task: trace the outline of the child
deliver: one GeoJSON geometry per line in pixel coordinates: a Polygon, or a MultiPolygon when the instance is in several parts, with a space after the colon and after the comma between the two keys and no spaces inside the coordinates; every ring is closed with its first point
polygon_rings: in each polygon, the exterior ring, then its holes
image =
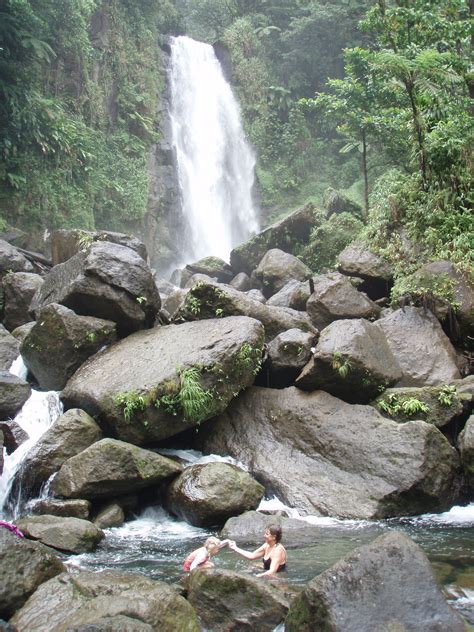
{"type": "Polygon", "coordinates": [[[229,540],[220,541],[217,537],[208,537],[203,546],[190,553],[183,563],[183,571],[191,571],[197,568],[210,568],[214,567],[214,563],[210,561],[210,558],[218,553],[220,549],[228,544],[229,540]]]}

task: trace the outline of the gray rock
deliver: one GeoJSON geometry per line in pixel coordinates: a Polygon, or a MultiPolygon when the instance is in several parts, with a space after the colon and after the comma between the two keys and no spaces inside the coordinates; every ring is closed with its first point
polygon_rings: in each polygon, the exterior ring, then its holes
{"type": "Polygon", "coordinates": [[[229,283],[234,276],[231,266],[223,260],[217,257],[209,256],[191,264],[187,264],[185,269],[193,275],[198,274],[203,274],[215,279],[219,282],[224,283],[229,283]]]}
{"type": "Polygon", "coordinates": [[[147,261],[147,253],[145,245],[136,237],[109,231],[89,231],[77,229],[60,229],[53,232],[51,238],[51,244],[53,265],[63,263],[82,250],[97,241],[106,241],[128,247],[137,253],[143,260],[147,261]]]}
{"type": "Polygon", "coordinates": [[[396,383],[401,377],[402,373],[397,361],[384,336],[383,331],[374,324],[362,319],[336,320],[321,332],[316,348],[315,353],[296,380],[295,385],[305,390],[322,389],[351,403],[366,403],[372,399],[382,390],[396,383]]]}
{"type": "Polygon", "coordinates": [[[471,493],[474,492],[474,415],[469,417],[463,430],[458,437],[458,446],[465,475],[465,480],[466,486],[470,489],[471,493]]]}
{"type": "Polygon", "coordinates": [[[179,433],[221,412],[238,392],[252,383],[260,362],[263,345],[263,327],[258,321],[244,316],[201,321],[161,327],[137,333],[114,345],[102,354],[87,361],[70,380],[62,394],[66,407],[79,406],[112,428],[116,436],[131,443],[142,444],[152,443],[179,433]],[[191,400],[187,399],[190,387],[193,394],[191,400]]]}
{"type": "Polygon", "coordinates": [[[240,515],[228,519],[219,534],[221,538],[227,538],[235,540],[240,544],[244,543],[256,547],[260,546],[263,540],[263,535],[266,528],[271,525],[278,525],[282,530],[282,542],[285,547],[296,548],[306,545],[313,544],[321,540],[321,529],[318,527],[301,520],[290,518],[280,513],[274,514],[269,514],[258,511],[248,511],[240,515]]]}
{"type": "Polygon", "coordinates": [[[138,620],[136,618],[123,615],[119,615],[117,616],[112,616],[100,617],[92,622],[84,624],[80,623],[76,626],[67,628],[67,632],[154,632],[155,628],[149,624],[138,620]]]}
{"type": "MultiPolygon", "coordinates": [[[[68,500],[61,500],[48,498],[46,499],[38,499],[30,501],[27,506],[28,512],[34,515],[50,515],[62,517],[69,517],[78,518],[84,520],[89,520],[91,505],[89,501],[80,499],[68,500]]],[[[101,528],[100,525],[95,525],[101,528]]]]}
{"type": "Polygon", "coordinates": [[[303,312],[306,308],[306,302],[310,295],[308,282],[301,282],[292,278],[291,280],[287,282],[285,286],[267,300],[267,305],[272,306],[284,307],[296,309],[301,309],[303,312]],[[298,307],[295,307],[293,299],[296,290],[298,290],[302,287],[307,287],[306,295],[306,299],[302,308],[298,307]]]}
{"type": "Polygon", "coordinates": [[[173,461],[154,452],[114,439],[106,438],[91,445],[80,453],[67,460],[61,467],[52,483],[52,490],[54,494],[67,498],[93,498],[110,497],[115,495],[134,491],[148,487],[175,476],[180,473],[182,468],[173,461]]]}
{"type": "Polygon", "coordinates": [[[293,279],[301,282],[311,276],[311,270],[303,263],[293,255],[275,248],[268,250],[259,263],[254,273],[255,277],[261,284],[263,294],[267,299],[282,289],[289,281],[293,279]]]}
{"type": "Polygon", "coordinates": [[[4,461],[4,436],[2,431],[0,429],[0,477],[3,473],[4,461]]]}
{"type": "Polygon", "coordinates": [[[51,550],[39,543],[29,541],[15,535],[5,528],[0,528],[0,575],[2,579],[0,583],[0,618],[8,619],[20,608],[42,583],[63,572],[65,568],[60,560],[51,550]]]}
{"type": "Polygon", "coordinates": [[[34,268],[30,261],[16,248],[2,239],[0,239],[0,278],[11,272],[34,272],[34,268]]]}
{"type": "Polygon", "coordinates": [[[164,307],[172,318],[174,317],[177,311],[181,308],[184,303],[188,290],[180,288],[175,288],[164,301],[164,307]]]}
{"type": "Polygon", "coordinates": [[[13,418],[20,410],[31,394],[31,388],[29,384],[5,370],[0,370],[0,419],[11,417],[13,418]]]}
{"type": "Polygon", "coordinates": [[[282,332],[295,327],[315,334],[316,330],[311,324],[307,315],[292,309],[277,307],[270,307],[250,298],[249,296],[230,287],[213,283],[203,283],[195,286],[188,292],[183,306],[176,315],[176,320],[198,320],[225,316],[240,315],[249,316],[261,322],[265,329],[265,340],[269,341],[282,332]]]}
{"type": "Polygon", "coordinates": [[[213,425],[204,444],[205,452],[230,455],[249,468],[250,472],[285,503],[302,513],[336,516],[347,518],[380,518],[401,515],[418,514],[451,506],[457,499],[460,486],[460,465],[458,453],[436,427],[421,421],[413,421],[401,424],[386,419],[370,406],[349,405],[322,391],[305,393],[294,387],[280,390],[252,387],[235,400],[213,425]]]}
{"type": "Polygon", "coordinates": [[[361,218],[363,217],[363,209],[359,204],[355,202],[342,192],[331,187],[328,187],[324,193],[324,205],[328,212],[328,217],[333,214],[350,213],[361,218]]]}
{"type": "Polygon", "coordinates": [[[232,287],[240,291],[245,292],[251,289],[251,282],[249,276],[244,272],[239,272],[229,283],[232,287]]]}
{"type": "Polygon", "coordinates": [[[280,221],[268,227],[263,231],[230,252],[230,263],[234,272],[244,272],[250,275],[267,251],[272,248],[277,248],[286,252],[293,253],[296,249],[297,245],[308,241],[311,230],[315,224],[315,208],[311,203],[288,215],[280,221]]]}
{"type": "Polygon", "coordinates": [[[51,303],[58,303],[68,307],[80,315],[97,317],[116,322],[119,332],[125,335],[133,331],[152,325],[156,314],[161,306],[160,298],[150,269],[139,255],[127,247],[107,242],[94,242],[87,251],[80,252],[64,263],[56,265],[46,277],[42,286],[33,299],[31,308],[37,315],[41,308],[51,303]]]}
{"type": "Polygon", "coordinates": [[[412,387],[388,389],[370,404],[375,407],[384,415],[396,421],[403,422],[413,419],[420,419],[440,428],[447,426],[452,420],[463,412],[463,400],[455,386],[446,385],[434,387],[412,387]]]}
{"type": "Polygon", "coordinates": [[[435,580],[430,563],[422,549],[403,533],[391,532],[378,538],[368,545],[361,546],[310,582],[303,591],[291,604],[285,626],[286,632],[312,632],[318,628],[333,632],[376,632],[383,630],[438,632],[446,630],[453,632],[466,632],[462,617],[449,607],[435,580]]]}
{"type": "Polygon", "coordinates": [[[171,512],[179,517],[196,526],[206,527],[221,525],[230,517],[251,509],[256,509],[264,494],[264,487],[252,478],[248,473],[234,465],[218,462],[191,466],[185,469],[173,482],[168,489],[167,504],[171,512]]]}
{"type": "Polygon", "coordinates": [[[59,470],[65,461],[80,453],[88,447],[102,438],[102,431],[92,417],[82,410],[76,409],[71,409],[56,419],[47,431],[42,435],[38,441],[29,451],[22,462],[21,466],[14,479],[11,494],[14,496],[20,493],[33,497],[39,493],[41,487],[49,478],[52,474],[59,470]]]}
{"type": "Polygon", "coordinates": [[[7,329],[12,330],[32,320],[29,312],[30,305],[34,295],[43,283],[43,279],[37,274],[22,272],[7,274],[3,280],[5,310],[4,308],[4,324],[7,329]]]}
{"type": "Polygon", "coordinates": [[[314,290],[307,301],[306,308],[311,321],[316,328],[323,329],[335,320],[357,318],[373,319],[377,318],[381,309],[363,293],[359,292],[346,277],[338,273],[328,273],[314,277],[314,290]]]}
{"type": "Polygon", "coordinates": [[[104,506],[97,514],[94,519],[94,523],[98,528],[103,529],[121,526],[125,519],[124,511],[121,506],[116,503],[109,503],[104,506]]]}
{"type": "Polygon", "coordinates": [[[18,528],[29,538],[40,541],[44,544],[58,550],[73,553],[80,553],[93,551],[105,536],[104,533],[89,521],[71,517],[62,517],[51,515],[37,515],[35,516],[26,516],[17,521],[18,528]]]}
{"type": "Polygon", "coordinates": [[[11,454],[23,443],[30,437],[21,427],[18,423],[11,419],[4,421],[0,421],[0,431],[2,431],[4,439],[3,443],[7,454],[11,454]]]}
{"type": "Polygon", "coordinates": [[[261,632],[271,632],[284,619],[288,609],[288,602],[283,593],[276,587],[252,577],[234,572],[214,569],[204,571],[199,570],[190,574],[186,581],[188,601],[193,605],[206,628],[218,632],[227,632],[233,630],[257,630],[261,632]]]}
{"type": "Polygon", "coordinates": [[[266,303],[266,299],[262,293],[259,289],[253,288],[245,293],[248,298],[258,302],[264,304],[266,303]]]}
{"type": "Polygon", "coordinates": [[[375,325],[381,329],[385,335],[389,346],[400,366],[403,374],[396,386],[418,386],[444,384],[460,377],[456,362],[456,355],[453,347],[435,316],[428,310],[425,314],[421,308],[406,307],[395,311],[379,320],[375,325]]]}
{"type": "MultiPolygon", "coordinates": [[[[137,622],[137,627],[147,623],[153,630],[163,632],[200,632],[200,625],[195,611],[188,602],[165,583],[152,580],[139,574],[111,571],[104,571],[100,573],[82,571],[73,575],[63,574],[42,585],[10,621],[21,630],[33,630],[37,632],[60,632],[100,623],[110,618],[125,617],[137,622]]],[[[143,630],[142,626],[129,630],[143,630]]]]}
{"type": "Polygon", "coordinates": [[[22,343],[20,350],[25,363],[38,382],[41,388],[45,390],[61,390],[66,384],[68,380],[85,361],[103,347],[112,344],[116,339],[116,327],[114,322],[89,316],[80,316],[62,305],[52,303],[42,308],[38,315],[38,319],[22,343]]]}
{"type": "Polygon", "coordinates": [[[298,329],[291,329],[276,336],[267,346],[267,360],[265,366],[268,372],[269,386],[280,388],[292,385],[295,379],[307,363],[312,355],[311,349],[315,341],[315,336],[310,333],[304,332],[298,329]]]}
{"type": "Polygon", "coordinates": [[[354,275],[364,279],[379,280],[386,283],[392,281],[393,277],[393,272],[389,263],[381,257],[370,251],[364,243],[352,243],[345,248],[338,256],[338,269],[344,274],[350,276],[354,275]]]}
{"type": "Polygon", "coordinates": [[[34,326],[37,321],[31,321],[14,329],[11,333],[13,337],[17,340],[18,344],[18,354],[19,350],[21,344],[26,337],[34,326]]]}
{"type": "Polygon", "coordinates": [[[20,352],[20,345],[18,341],[14,336],[10,334],[4,326],[0,324],[0,370],[8,371],[12,363],[18,356],[20,352]]]}

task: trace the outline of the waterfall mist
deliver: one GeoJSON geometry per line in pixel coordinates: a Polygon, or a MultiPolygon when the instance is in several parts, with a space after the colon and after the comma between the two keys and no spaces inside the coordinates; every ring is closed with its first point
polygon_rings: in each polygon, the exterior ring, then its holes
{"type": "Polygon", "coordinates": [[[231,249],[246,240],[259,229],[257,215],[252,199],[255,161],[252,151],[246,141],[241,122],[239,107],[211,46],[183,36],[172,39],[170,72],[172,137],[176,155],[182,210],[186,226],[182,241],[182,257],[184,263],[212,255],[228,260],[231,249]]]}

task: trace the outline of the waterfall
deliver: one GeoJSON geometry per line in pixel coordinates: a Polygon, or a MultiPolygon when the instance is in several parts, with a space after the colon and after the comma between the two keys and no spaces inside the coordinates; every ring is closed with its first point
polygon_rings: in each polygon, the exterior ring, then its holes
{"type": "Polygon", "coordinates": [[[245,138],[241,122],[239,107],[211,46],[184,36],[172,38],[170,71],[171,107],[170,113],[173,143],[175,149],[183,215],[187,226],[186,234],[182,236],[182,254],[184,263],[212,255],[227,260],[232,249],[258,231],[258,220],[252,199],[255,159],[245,138]]]}
{"type": "MultiPolygon", "coordinates": [[[[11,507],[11,501],[7,502],[10,506],[6,508],[6,502],[16,473],[20,467],[27,453],[62,412],[62,405],[59,399],[59,395],[56,391],[42,392],[33,390],[29,398],[15,418],[15,421],[30,437],[8,456],[4,448],[4,464],[3,473],[0,478],[0,516],[10,512],[15,518],[19,512],[21,503],[24,499],[18,497],[11,507]]],[[[21,359],[17,359],[10,370],[11,372],[16,371],[23,374],[21,359]]]]}

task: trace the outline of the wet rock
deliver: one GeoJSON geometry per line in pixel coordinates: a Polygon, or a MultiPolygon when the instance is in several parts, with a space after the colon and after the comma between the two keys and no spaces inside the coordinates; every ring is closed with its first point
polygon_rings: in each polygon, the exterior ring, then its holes
{"type": "Polygon", "coordinates": [[[340,272],[346,275],[359,277],[364,280],[359,290],[367,293],[369,297],[373,300],[388,296],[393,279],[393,272],[389,263],[381,257],[370,251],[364,243],[352,243],[341,252],[338,257],[338,268],[340,272]]]}
{"type": "Polygon", "coordinates": [[[304,332],[298,329],[291,329],[276,336],[267,346],[267,360],[265,366],[268,372],[269,384],[272,387],[282,388],[292,385],[295,379],[309,360],[312,355],[311,349],[315,341],[315,336],[310,333],[304,332]]]}
{"type": "Polygon", "coordinates": [[[154,452],[148,451],[116,439],[104,439],[93,444],[75,456],[67,460],[61,467],[52,484],[52,489],[55,495],[67,498],[93,498],[108,497],[149,487],[179,474],[182,468],[173,461],[154,452]]]}
{"type": "Polygon", "coordinates": [[[0,419],[11,417],[13,418],[20,410],[31,394],[31,388],[29,384],[5,370],[0,370],[0,419]]]}
{"type": "Polygon", "coordinates": [[[264,487],[256,481],[247,473],[236,466],[220,462],[189,466],[173,482],[168,489],[167,504],[170,511],[179,517],[196,526],[205,527],[221,525],[230,517],[251,509],[256,509],[264,494],[264,487]]]}
{"type": "Polygon", "coordinates": [[[71,457],[80,453],[88,447],[102,438],[102,431],[92,417],[82,410],[78,409],[71,409],[57,418],[26,455],[14,480],[11,493],[14,497],[18,493],[26,494],[30,497],[36,496],[39,492],[42,485],[71,457]]]}
{"type": "MultiPolygon", "coordinates": [[[[15,616],[10,621],[21,630],[35,630],[35,632],[57,632],[98,624],[110,618],[125,617],[137,622],[137,625],[148,624],[153,630],[163,632],[200,632],[200,625],[194,609],[188,602],[165,583],[152,580],[140,574],[112,571],[105,571],[98,573],[82,571],[73,575],[63,574],[42,585],[15,616]]],[[[133,629],[143,630],[141,626],[133,629]]]]}
{"type": "Polygon", "coordinates": [[[114,345],[103,353],[87,361],[70,380],[62,394],[66,407],[77,406],[85,409],[96,418],[111,428],[120,439],[141,445],[167,438],[218,414],[239,391],[253,383],[255,370],[259,367],[263,345],[263,327],[258,321],[244,316],[201,321],[161,327],[137,333],[114,345]],[[190,403],[187,399],[190,387],[194,395],[190,403]]]}
{"type": "Polygon", "coordinates": [[[38,515],[36,516],[27,516],[16,522],[18,527],[29,539],[39,540],[44,544],[57,550],[74,553],[92,552],[106,535],[89,521],[70,517],[61,517],[50,515],[38,515]]]}
{"type": "Polygon", "coordinates": [[[69,517],[78,518],[84,520],[89,520],[91,505],[89,501],[80,499],[68,500],[61,500],[48,498],[30,501],[27,506],[27,510],[34,515],[50,515],[62,517],[69,517]]]}
{"type": "Polygon", "coordinates": [[[0,618],[8,619],[18,610],[22,607],[29,597],[33,594],[40,584],[63,572],[65,568],[61,561],[51,550],[39,543],[29,541],[24,538],[20,538],[4,528],[0,528],[0,575],[2,579],[0,583],[0,618]]]}
{"type": "Polygon", "coordinates": [[[26,323],[31,321],[29,310],[33,297],[44,281],[38,274],[23,272],[18,272],[6,275],[3,280],[4,296],[4,324],[7,329],[12,330],[26,323]]]}
{"type": "Polygon", "coordinates": [[[99,241],[105,241],[127,247],[135,251],[145,262],[147,259],[147,253],[145,245],[137,238],[126,234],[107,231],[89,231],[77,229],[60,229],[52,232],[51,242],[53,265],[63,263],[79,252],[85,249],[94,242],[99,241]]]}
{"type": "Polygon", "coordinates": [[[425,313],[422,309],[413,307],[404,307],[389,314],[380,319],[375,325],[383,331],[391,350],[402,370],[402,376],[396,386],[418,386],[444,384],[460,377],[456,362],[456,355],[452,345],[435,316],[429,310],[425,313]]]}
{"type": "Polygon", "coordinates": [[[230,263],[235,273],[246,272],[249,276],[269,249],[276,248],[292,254],[299,243],[304,243],[308,241],[311,230],[315,224],[315,208],[311,203],[293,212],[280,221],[268,227],[263,231],[230,252],[230,263]]]}
{"type": "Polygon", "coordinates": [[[309,282],[302,282],[292,279],[284,287],[268,299],[267,304],[271,306],[285,307],[295,309],[299,311],[306,311],[306,303],[310,295],[309,282]]]}
{"type": "Polygon", "coordinates": [[[231,266],[223,260],[217,257],[209,256],[191,264],[186,265],[185,269],[193,275],[198,274],[203,274],[215,279],[219,282],[224,283],[229,283],[234,276],[231,266]]]}
{"type": "Polygon", "coordinates": [[[338,273],[327,273],[313,278],[314,290],[307,301],[306,308],[311,321],[316,328],[323,329],[335,320],[357,318],[373,319],[377,318],[381,309],[363,293],[358,291],[347,278],[338,273]]]}
{"type": "Polygon", "coordinates": [[[280,333],[289,329],[296,328],[311,332],[317,333],[306,314],[288,308],[270,307],[250,298],[249,296],[230,287],[213,283],[203,283],[196,286],[188,292],[183,306],[176,315],[176,321],[183,320],[190,321],[227,316],[244,315],[254,318],[262,323],[265,329],[265,340],[269,341],[280,333]]]}
{"type": "Polygon", "coordinates": [[[282,542],[285,547],[295,548],[315,543],[319,541],[321,536],[321,529],[304,521],[290,518],[280,514],[268,514],[258,511],[249,511],[237,516],[229,518],[220,532],[220,537],[236,540],[239,544],[246,543],[256,548],[261,545],[265,529],[271,525],[278,525],[282,530],[282,542]]]}
{"type": "Polygon", "coordinates": [[[293,387],[280,390],[251,387],[229,406],[227,410],[214,422],[204,443],[204,452],[230,455],[249,468],[250,472],[285,503],[303,514],[336,516],[347,518],[380,518],[392,516],[418,514],[450,507],[457,500],[461,482],[459,455],[437,428],[422,421],[412,421],[402,424],[386,419],[370,406],[350,405],[322,391],[307,393],[293,387]]]}
{"type": "Polygon", "coordinates": [[[46,277],[42,286],[33,299],[31,308],[36,316],[42,308],[51,303],[59,303],[71,309],[79,315],[96,317],[115,322],[121,335],[126,335],[139,329],[151,326],[161,305],[160,299],[151,270],[139,255],[128,247],[106,242],[94,242],[86,251],[82,251],[63,263],[56,265],[46,277]]]}
{"type": "Polygon", "coordinates": [[[458,438],[458,446],[465,475],[465,482],[471,493],[474,492],[474,415],[468,419],[464,428],[458,438]]]}
{"type": "Polygon", "coordinates": [[[38,315],[38,319],[21,344],[21,353],[28,368],[34,376],[43,390],[61,390],[66,384],[68,380],[83,363],[89,357],[105,346],[112,344],[116,339],[116,327],[114,322],[89,316],[79,316],[69,309],[61,305],[52,303],[42,308],[38,315]]]}
{"type": "Polygon", "coordinates": [[[0,431],[2,431],[4,439],[4,446],[6,449],[7,454],[11,454],[23,443],[29,438],[28,434],[21,427],[18,423],[11,419],[4,421],[0,421],[0,431]]]}
{"type": "Polygon", "coordinates": [[[34,326],[36,321],[31,321],[14,329],[11,333],[13,337],[17,340],[18,344],[18,354],[19,350],[21,344],[26,337],[34,326]]]}
{"type": "Polygon", "coordinates": [[[20,352],[20,345],[17,339],[9,333],[7,329],[0,324],[0,370],[2,369],[8,371],[12,363],[18,356],[20,352]]]}
{"type": "Polygon", "coordinates": [[[362,319],[336,320],[321,332],[314,354],[295,381],[295,385],[304,390],[322,389],[351,403],[367,403],[382,390],[400,380],[402,373],[396,358],[388,344],[382,331],[374,324],[362,319]]]}
{"type": "Polygon", "coordinates": [[[271,249],[266,252],[255,270],[255,277],[261,284],[263,294],[267,299],[282,289],[289,281],[293,279],[301,282],[311,276],[311,270],[296,257],[288,253],[278,249],[271,249]]]}
{"type": "Polygon", "coordinates": [[[240,291],[245,292],[251,289],[251,282],[249,276],[245,273],[240,271],[229,283],[232,287],[240,291]]]}
{"type": "Polygon", "coordinates": [[[94,519],[94,523],[99,529],[104,529],[121,526],[125,519],[124,511],[121,506],[116,503],[109,503],[104,506],[97,514],[94,519]]]}
{"type": "Polygon", "coordinates": [[[288,602],[283,593],[276,587],[252,577],[234,572],[214,569],[203,571],[198,569],[188,577],[186,583],[188,600],[194,607],[206,628],[218,632],[228,632],[240,630],[257,630],[261,632],[271,632],[284,618],[288,609],[288,602]]]}
{"type": "Polygon", "coordinates": [[[379,630],[410,630],[464,632],[465,628],[462,618],[449,607],[435,580],[430,563],[422,549],[407,536],[397,532],[391,532],[366,545],[360,547],[311,581],[292,603],[285,624],[287,632],[311,632],[323,624],[325,629],[337,632],[375,632],[379,630]]]}
{"type": "Polygon", "coordinates": [[[170,315],[170,318],[173,318],[178,310],[181,308],[184,303],[188,290],[183,289],[179,288],[175,288],[169,295],[164,302],[164,307],[170,315]]]}

